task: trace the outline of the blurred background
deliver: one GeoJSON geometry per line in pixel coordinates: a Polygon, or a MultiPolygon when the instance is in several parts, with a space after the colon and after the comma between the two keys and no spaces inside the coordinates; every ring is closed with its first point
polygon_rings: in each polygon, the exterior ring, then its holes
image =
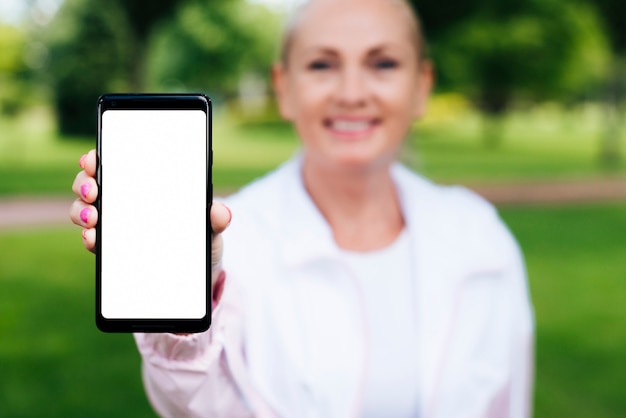
{"type": "MultiPolygon", "coordinates": [[[[130,336],[100,334],[94,323],[94,257],[82,249],[79,228],[70,225],[67,212],[73,199],[70,190],[80,156],[95,145],[97,96],[106,92],[204,92],[214,99],[214,181],[217,195],[226,195],[290,157],[299,144],[290,126],[279,119],[268,82],[283,19],[297,1],[281,0],[2,0],[0,7],[0,399],[0,417],[81,416],[153,417],[140,381],[140,360],[130,336]]],[[[453,2],[413,1],[420,12],[437,72],[437,87],[425,119],[416,123],[401,157],[408,166],[441,183],[465,183],[494,202],[520,242],[526,257],[537,323],[536,417],[626,417],[626,302],[626,2],[618,0],[457,0],[453,2]]]]}

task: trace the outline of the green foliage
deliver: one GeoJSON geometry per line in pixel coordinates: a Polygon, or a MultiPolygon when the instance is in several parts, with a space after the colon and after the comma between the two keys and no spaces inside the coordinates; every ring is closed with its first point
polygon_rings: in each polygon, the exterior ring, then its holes
{"type": "Polygon", "coordinates": [[[489,113],[503,113],[514,99],[525,99],[542,100],[570,95],[586,93],[606,75],[610,55],[603,29],[593,9],[578,3],[559,1],[531,0],[521,3],[519,8],[502,9],[497,7],[478,10],[472,17],[449,29],[446,34],[434,42],[434,55],[442,82],[473,97],[483,110],[489,113]]]}
{"type": "Polygon", "coordinates": [[[607,32],[611,41],[614,51],[619,54],[623,54],[626,53],[626,32],[624,28],[626,16],[626,3],[622,0],[586,0],[586,2],[596,8],[601,16],[604,23],[607,28],[607,32]]]}
{"type": "Polygon", "coordinates": [[[221,96],[235,92],[240,75],[247,71],[267,72],[272,56],[277,17],[261,6],[250,5],[243,0],[198,0],[183,2],[176,0],[142,1],[67,0],[55,18],[47,35],[50,48],[49,78],[54,90],[55,103],[61,133],[73,135],[95,135],[95,105],[97,97],[103,93],[133,91],[207,91],[221,96]]]}
{"type": "Polygon", "coordinates": [[[130,60],[129,32],[123,12],[116,3],[103,0],[66,0],[49,30],[48,41],[50,52],[50,61],[47,69],[54,92],[54,102],[58,117],[59,130],[64,134],[96,136],[96,100],[98,96],[110,90],[125,91],[128,85],[127,77],[130,60]]]}
{"type": "Polygon", "coordinates": [[[0,114],[12,116],[15,115],[32,103],[36,91],[32,78],[32,70],[27,63],[25,58],[32,49],[32,46],[29,50],[29,41],[24,30],[13,26],[0,24],[0,114]]]}
{"type": "Polygon", "coordinates": [[[269,73],[269,68],[274,56],[273,50],[278,38],[278,17],[261,6],[249,4],[242,0],[216,0],[209,3],[205,1],[191,1],[185,5],[168,25],[164,25],[156,35],[151,55],[148,74],[151,86],[163,86],[167,89],[201,89],[217,96],[231,96],[236,92],[238,81],[244,72],[254,72],[265,75],[269,73]]]}
{"type": "Polygon", "coordinates": [[[25,66],[22,57],[26,41],[23,32],[12,26],[4,25],[0,24],[0,50],[3,52],[0,55],[0,74],[6,75],[11,74],[15,74],[25,70],[25,66]]]}

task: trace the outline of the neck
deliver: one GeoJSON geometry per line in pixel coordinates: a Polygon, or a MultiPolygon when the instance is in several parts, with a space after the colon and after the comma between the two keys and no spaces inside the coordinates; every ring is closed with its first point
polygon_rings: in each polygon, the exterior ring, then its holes
{"type": "Polygon", "coordinates": [[[396,188],[390,174],[389,165],[368,169],[334,169],[313,164],[305,158],[302,169],[303,180],[306,190],[331,227],[336,242],[343,249],[355,251],[370,251],[386,247],[394,241],[404,228],[404,221],[396,188]]]}

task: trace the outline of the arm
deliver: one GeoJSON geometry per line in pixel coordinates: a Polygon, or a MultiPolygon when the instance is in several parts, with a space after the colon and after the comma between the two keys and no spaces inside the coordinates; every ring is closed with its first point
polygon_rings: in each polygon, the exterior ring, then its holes
{"type": "Polygon", "coordinates": [[[224,290],[223,296],[213,314],[213,324],[207,332],[187,335],[159,334],[135,334],[136,342],[143,359],[142,371],[146,392],[155,410],[163,417],[191,417],[212,416],[245,417],[252,416],[250,401],[252,392],[247,381],[245,359],[243,349],[243,315],[238,306],[238,296],[231,282],[224,290]]]}
{"type": "MultiPolygon", "coordinates": [[[[263,403],[256,399],[247,378],[243,338],[243,319],[240,296],[231,280],[226,285],[221,267],[222,251],[222,233],[229,225],[231,218],[230,210],[221,203],[213,203],[210,214],[212,231],[212,293],[220,303],[214,308],[211,329],[204,333],[189,335],[157,334],[136,334],[135,338],[143,360],[143,375],[146,391],[155,410],[162,416],[211,416],[244,417],[253,415],[250,410],[263,411],[263,403]]],[[[74,223],[84,228],[82,234],[84,247],[91,252],[95,251],[98,213],[93,203],[98,197],[98,189],[95,179],[96,169],[96,154],[94,149],[79,159],[82,170],[78,173],[72,187],[77,197],[70,210],[70,217],[74,223]]]]}

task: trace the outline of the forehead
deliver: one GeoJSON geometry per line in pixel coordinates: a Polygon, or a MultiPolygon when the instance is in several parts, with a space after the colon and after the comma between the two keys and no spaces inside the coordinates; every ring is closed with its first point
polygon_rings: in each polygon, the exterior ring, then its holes
{"type": "Polygon", "coordinates": [[[410,9],[404,2],[397,0],[311,0],[299,11],[292,23],[291,31],[292,45],[299,49],[320,47],[329,48],[353,48],[386,45],[414,48],[415,44],[416,25],[410,9]]]}

